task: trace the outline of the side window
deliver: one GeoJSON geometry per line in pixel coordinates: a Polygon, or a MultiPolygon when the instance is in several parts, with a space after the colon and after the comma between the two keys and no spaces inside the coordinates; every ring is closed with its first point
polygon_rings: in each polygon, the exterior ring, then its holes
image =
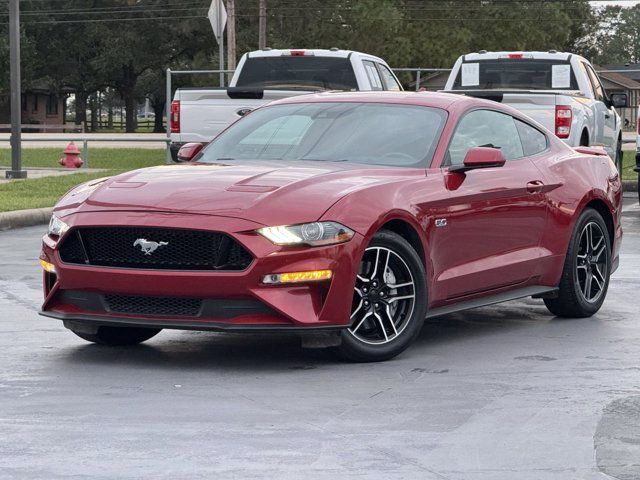
{"type": "Polygon", "coordinates": [[[378,69],[383,80],[387,90],[394,91],[400,91],[401,87],[397,81],[395,77],[389,69],[389,68],[382,64],[377,63],[378,69]]]}
{"type": "Polygon", "coordinates": [[[595,72],[591,67],[592,66],[587,65],[586,67],[595,91],[595,97],[597,100],[604,101],[606,94],[605,96],[604,90],[600,81],[595,72]]]}
{"type": "Polygon", "coordinates": [[[376,68],[374,63],[370,61],[363,61],[363,65],[365,70],[372,90],[383,90],[383,85],[378,72],[376,68]]]}
{"type": "Polygon", "coordinates": [[[511,160],[523,157],[524,153],[514,118],[506,114],[488,110],[475,110],[465,115],[459,122],[448,149],[448,165],[461,165],[469,149],[478,146],[483,146],[501,149],[506,159],[511,160]]]}
{"type": "Polygon", "coordinates": [[[547,149],[548,143],[547,136],[535,128],[519,120],[515,119],[516,127],[519,135],[523,150],[524,156],[531,156],[539,153],[547,149]]]}
{"type": "Polygon", "coordinates": [[[580,62],[579,64],[582,72],[587,81],[587,85],[592,98],[595,98],[595,92],[594,87],[584,62],[580,62]]]}

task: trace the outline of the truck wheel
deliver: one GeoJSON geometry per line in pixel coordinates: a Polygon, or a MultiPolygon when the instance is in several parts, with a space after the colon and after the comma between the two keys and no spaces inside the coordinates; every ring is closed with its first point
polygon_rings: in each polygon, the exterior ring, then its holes
{"type": "Polygon", "coordinates": [[[589,138],[587,130],[583,131],[580,142],[580,146],[589,146],[589,138]]]}
{"type": "Polygon", "coordinates": [[[74,330],[72,332],[87,341],[103,345],[112,346],[126,346],[139,344],[151,338],[160,332],[162,329],[146,328],[124,327],[100,326],[95,334],[91,334],[74,330]]]}
{"type": "Polygon", "coordinates": [[[622,141],[621,137],[618,141],[617,145],[616,152],[615,164],[617,168],[620,175],[622,175],[623,161],[624,156],[622,149],[622,141]]]}
{"type": "Polygon", "coordinates": [[[552,314],[562,317],[582,318],[591,316],[599,310],[606,296],[609,284],[610,270],[611,246],[607,228],[601,215],[595,209],[587,208],[582,213],[576,224],[569,246],[559,287],[558,297],[544,300],[546,306],[552,314]]]}

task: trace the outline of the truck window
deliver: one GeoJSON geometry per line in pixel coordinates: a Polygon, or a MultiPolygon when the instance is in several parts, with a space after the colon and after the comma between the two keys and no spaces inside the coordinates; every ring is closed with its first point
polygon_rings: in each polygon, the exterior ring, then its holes
{"type": "Polygon", "coordinates": [[[377,67],[386,87],[386,90],[395,91],[401,91],[402,89],[395,77],[392,73],[389,68],[382,64],[376,63],[377,67]]]}
{"type": "Polygon", "coordinates": [[[514,118],[509,115],[489,110],[475,110],[465,115],[459,122],[448,149],[446,165],[462,165],[468,151],[473,147],[484,146],[501,149],[506,159],[510,160],[523,157],[524,153],[514,118]]]}
{"type": "Polygon", "coordinates": [[[593,69],[590,65],[585,65],[589,78],[592,84],[593,88],[595,92],[595,98],[600,101],[603,101],[606,95],[603,87],[600,82],[599,78],[593,69]]]}
{"type": "Polygon", "coordinates": [[[280,56],[276,57],[263,57],[247,58],[240,72],[236,85],[238,87],[262,88],[271,89],[289,89],[296,88],[303,89],[356,90],[358,86],[350,60],[346,58],[311,56],[280,56]]]}
{"type": "Polygon", "coordinates": [[[380,91],[384,89],[383,86],[382,81],[376,68],[373,62],[364,60],[363,63],[364,68],[372,90],[380,91]]]}
{"type": "Polygon", "coordinates": [[[569,62],[552,60],[518,59],[497,59],[494,60],[469,61],[462,63],[453,86],[453,90],[481,90],[500,89],[523,90],[579,90],[576,78],[569,62]],[[463,69],[469,73],[463,76],[463,69]]]}

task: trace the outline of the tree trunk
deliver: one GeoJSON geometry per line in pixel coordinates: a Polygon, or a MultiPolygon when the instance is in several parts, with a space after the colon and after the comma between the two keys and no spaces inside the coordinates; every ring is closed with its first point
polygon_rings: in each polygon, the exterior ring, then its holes
{"type": "Polygon", "coordinates": [[[90,121],[91,125],[90,128],[91,132],[96,132],[98,127],[97,122],[98,118],[97,113],[98,113],[97,104],[97,92],[91,95],[89,103],[90,109],[90,121]]]}
{"type": "Polygon", "coordinates": [[[126,127],[125,129],[126,133],[135,133],[136,108],[136,104],[135,97],[132,91],[128,91],[122,96],[124,97],[126,116],[126,127]]]}
{"type": "Polygon", "coordinates": [[[152,106],[154,113],[155,118],[154,119],[154,124],[153,133],[164,133],[165,131],[163,120],[164,120],[164,115],[165,99],[164,98],[160,99],[152,101],[152,106]]]}
{"type": "Polygon", "coordinates": [[[87,97],[87,93],[83,91],[77,91],[75,94],[75,124],[78,125],[82,124],[86,122],[87,97]]]}

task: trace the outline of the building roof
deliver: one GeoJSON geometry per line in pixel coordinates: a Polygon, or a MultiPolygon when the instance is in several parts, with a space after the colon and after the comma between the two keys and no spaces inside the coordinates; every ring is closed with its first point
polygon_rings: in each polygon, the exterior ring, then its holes
{"type": "Polygon", "coordinates": [[[622,86],[628,89],[635,90],[640,89],[640,82],[628,77],[626,74],[617,73],[613,72],[606,72],[604,73],[599,73],[600,77],[614,83],[622,86]]]}
{"type": "MultiPolygon", "coordinates": [[[[630,79],[640,82],[640,63],[628,63],[626,64],[613,64],[607,65],[602,68],[605,70],[616,70],[625,71],[619,73],[630,79]]],[[[605,75],[609,75],[608,73],[605,75]]]]}

